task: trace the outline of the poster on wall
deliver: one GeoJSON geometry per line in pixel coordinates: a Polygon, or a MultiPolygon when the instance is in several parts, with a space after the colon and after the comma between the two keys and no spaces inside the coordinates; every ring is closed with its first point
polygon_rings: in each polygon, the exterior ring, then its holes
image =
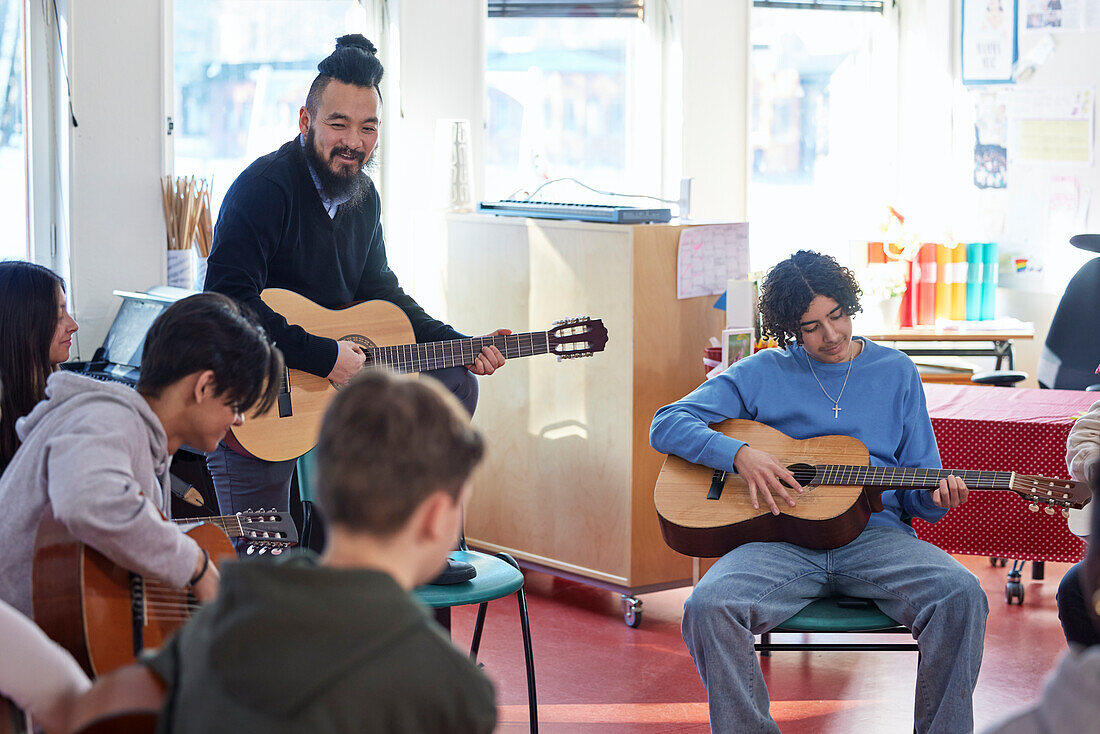
{"type": "Polygon", "coordinates": [[[1012,83],[1012,66],[1018,58],[1017,31],[1018,9],[1017,0],[963,0],[961,42],[962,80],[965,85],[1012,83]]]}
{"type": "Polygon", "coordinates": [[[1100,19],[1100,3],[1096,0],[1024,0],[1021,15],[1021,29],[1027,31],[1072,31],[1095,30],[1100,19]]]}
{"type": "Polygon", "coordinates": [[[972,92],[975,107],[974,186],[981,189],[1003,189],[1007,187],[1008,133],[1007,93],[1000,90],[983,90],[972,92]]]}

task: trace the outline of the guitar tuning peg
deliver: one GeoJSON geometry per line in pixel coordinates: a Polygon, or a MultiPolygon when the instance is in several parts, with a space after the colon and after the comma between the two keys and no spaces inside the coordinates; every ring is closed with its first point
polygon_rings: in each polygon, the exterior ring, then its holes
{"type": "Polygon", "coordinates": [[[1061,513],[1063,517],[1068,519],[1069,517],[1069,511],[1066,507],[1061,510],[1061,513]]]}
{"type": "Polygon", "coordinates": [[[557,354],[557,361],[560,362],[564,359],[563,355],[559,354],[558,356],[557,354]]]}
{"type": "Polygon", "coordinates": [[[271,555],[276,556],[281,555],[282,551],[282,548],[277,547],[271,549],[271,555]]]}
{"type": "Polygon", "coordinates": [[[267,547],[266,546],[259,548],[258,555],[262,555],[267,551],[267,547]]]}
{"type": "Polygon", "coordinates": [[[1049,505],[1048,505],[1044,508],[1044,512],[1049,515],[1052,516],[1056,513],[1053,507],[1049,505]]]}
{"type": "Polygon", "coordinates": [[[246,555],[250,556],[254,553],[256,549],[255,546],[250,544],[247,548],[246,551],[246,555]]]}
{"type": "Polygon", "coordinates": [[[1039,508],[1038,504],[1034,503],[1029,504],[1028,507],[1029,511],[1034,512],[1038,512],[1039,508]]]}

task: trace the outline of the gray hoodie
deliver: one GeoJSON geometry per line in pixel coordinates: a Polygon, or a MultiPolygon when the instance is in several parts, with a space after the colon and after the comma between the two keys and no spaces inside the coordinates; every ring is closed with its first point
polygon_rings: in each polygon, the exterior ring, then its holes
{"type": "Polygon", "coordinates": [[[36,527],[48,504],[56,517],[76,537],[128,570],[157,578],[182,588],[193,574],[199,551],[195,542],[161,515],[170,513],[169,461],[165,430],[143,397],[130,388],[58,371],[48,379],[45,399],[15,424],[22,444],[0,479],[0,598],[30,617],[33,613],[31,580],[36,527]]]}
{"type": "Polygon", "coordinates": [[[1100,646],[1085,648],[1071,646],[1069,651],[1063,654],[1056,669],[1047,681],[1041,697],[1033,706],[1017,713],[1006,720],[986,730],[984,734],[1082,734],[1099,731],[1098,722],[1100,715],[1100,646]]]}

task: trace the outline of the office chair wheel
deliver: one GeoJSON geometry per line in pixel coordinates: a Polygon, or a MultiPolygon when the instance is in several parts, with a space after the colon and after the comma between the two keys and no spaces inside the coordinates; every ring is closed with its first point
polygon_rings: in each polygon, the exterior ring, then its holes
{"type": "Polygon", "coordinates": [[[624,621],[630,628],[636,628],[640,626],[642,620],[643,602],[635,597],[624,594],[621,596],[624,621]]]}
{"type": "Polygon", "coordinates": [[[989,558],[991,566],[996,567],[1002,567],[1006,566],[1007,560],[1006,558],[994,557],[992,556],[989,558]]]}
{"type": "Polygon", "coordinates": [[[1022,583],[1014,581],[1008,581],[1005,588],[1006,603],[1010,605],[1014,603],[1022,605],[1025,597],[1024,587],[1022,583]]]}

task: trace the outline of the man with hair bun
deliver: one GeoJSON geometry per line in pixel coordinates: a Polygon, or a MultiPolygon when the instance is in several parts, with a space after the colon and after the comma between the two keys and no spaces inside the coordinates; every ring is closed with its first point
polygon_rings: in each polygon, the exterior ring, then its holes
{"type": "MultiPolygon", "coordinates": [[[[681,631],[708,693],[712,732],[777,732],[752,636],[771,630],[819,597],[842,595],[871,599],[887,615],[911,629],[920,646],[915,708],[915,731],[957,734],[974,730],[972,696],[980,665],[988,603],[976,577],[943,551],[918,539],[908,521],[911,516],[934,522],[967,499],[967,486],[953,475],[933,490],[891,490],[882,492],[883,511],[873,513],[861,534],[847,545],[831,550],[815,550],[784,542],[745,543],[726,554],[705,575],[686,602],[681,631]]],[[[767,349],[738,362],[679,401],[658,410],[651,426],[651,444],[656,450],[717,469],[738,473],[746,482],[751,503],[778,515],[780,503],[794,507],[803,488],[775,456],[711,429],[710,425],[733,417],[764,423],[795,439],[839,434],[858,438],[868,449],[872,466],[940,468],[940,459],[917,369],[906,355],[852,335],[852,316],[859,311],[860,290],[852,273],[829,256],[803,250],[776,265],[765,278],[760,298],[763,336],[776,338],[782,349],[767,349]]]]}
{"type": "MultiPolygon", "coordinates": [[[[376,154],[380,125],[382,67],[373,44],[360,34],[340,36],[333,53],[318,64],[318,72],[299,114],[299,135],[274,152],[259,158],[240,174],[224,198],[215,230],[204,289],[223,293],[249,306],[259,315],[269,335],[285,355],[287,365],[344,385],[363,365],[366,357],[358,345],[308,333],[268,307],[259,297],[264,288],[291,290],[329,309],[355,302],[380,299],[394,303],[408,315],[418,343],[464,338],[462,333],[428,315],[400,286],[388,263],[380,219],[381,207],[378,192],[368,175],[376,154]]],[[[265,462],[246,455],[230,442],[207,457],[222,514],[230,514],[251,507],[287,509],[294,461],[265,462]]],[[[425,372],[450,390],[472,415],[479,392],[475,375],[489,375],[505,361],[497,347],[485,347],[471,365],[425,372]]],[[[511,333],[501,328],[493,334],[511,333]]]]}

